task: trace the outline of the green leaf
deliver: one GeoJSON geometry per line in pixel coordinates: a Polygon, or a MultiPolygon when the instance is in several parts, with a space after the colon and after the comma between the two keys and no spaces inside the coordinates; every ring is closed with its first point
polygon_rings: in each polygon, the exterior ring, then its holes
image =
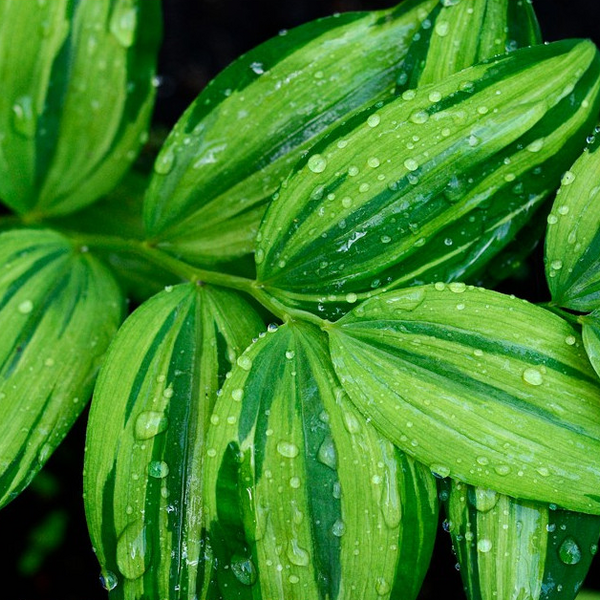
{"type": "Polygon", "coordinates": [[[435,481],[428,471],[388,443],[356,410],[341,389],[333,371],[324,334],[308,324],[290,323],[266,334],[241,355],[216,404],[207,440],[206,499],[205,521],[215,565],[208,597],[299,600],[325,598],[337,600],[415,599],[427,569],[437,528],[437,498],[435,481]]]}
{"type": "Polygon", "coordinates": [[[0,198],[15,211],[35,217],[68,213],[92,202],[112,188],[132,163],[145,138],[156,92],[152,83],[161,31],[160,0],[97,0],[93,2],[45,1],[40,3],[5,0],[0,5],[0,78],[4,85],[0,109],[0,198]]]}
{"type": "Polygon", "coordinates": [[[579,318],[582,324],[582,336],[585,349],[589,359],[596,373],[600,376],[600,309],[579,318]]]}
{"type": "Polygon", "coordinates": [[[108,270],[91,255],[75,250],[67,239],[54,232],[41,230],[17,230],[0,234],[0,323],[2,327],[2,340],[0,346],[0,506],[5,505],[24,489],[57,447],[87,403],[102,358],[121,321],[124,303],[120,290],[108,270]]]}
{"type": "Polygon", "coordinates": [[[398,92],[432,83],[441,82],[447,77],[485,59],[524,47],[541,43],[541,34],[531,2],[516,2],[512,0],[482,0],[475,2],[464,2],[449,0],[442,0],[432,10],[414,38],[398,78],[398,92]]]}
{"type": "Polygon", "coordinates": [[[258,233],[256,257],[259,284],[279,300],[292,306],[319,312],[326,318],[338,317],[352,303],[373,293],[372,289],[462,279],[479,270],[512,239],[534,211],[558,185],[561,172],[577,157],[599,109],[600,61],[595,46],[591,42],[570,40],[518,50],[462,71],[440,83],[415,89],[362,113],[339,125],[301,161],[280,190],[279,199],[271,203],[258,233]]]}
{"type": "Polygon", "coordinates": [[[555,314],[516,298],[452,282],[389,292],[362,303],[338,322],[328,327],[333,361],[338,376],[353,402],[394,444],[439,474],[518,498],[554,503],[569,510],[600,514],[600,471],[597,458],[600,454],[600,386],[582,348],[581,339],[574,328],[555,314]]]}
{"type": "Polygon", "coordinates": [[[112,589],[111,598],[131,600],[145,598],[195,598],[202,585],[204,574],[204,545],[201,523],[203,503],[200,491],[203,476],[206,430],[217,392],[237,355],[264,326],[246,302],[232,292],[189,283],[168,288],[143,304],[126,320],[112,344],[95,389],[88,426],[84,484],[86,512],[90,536],[101,565],[105,587],[112,589]]]}
{"type": "Polygon", "coordinates": [[[545,251],[546,273],[548,283],[554,303],[560,306],[584,312],[588,312],[600,307],[600,183],[597,176],[600,171],[600,140],[586,149],[562,177],[562,184],[558,192],[551,211],[547,218],[548,226],[545,251]]]}
{"type": "Polygon", "coordinates": [[[443,525],[450,533],[460,566],[460,572],[469,600],[493,600],[497,598],[527,598],[543,600],[559,599],[573,600],[587,574],[596,551],[600,528],[600,517],[559,510],[552,506],[517,500],[488,489],[472,487],[459,482],[451,482],[445,501],[447,519],[443,525]]]}
{"type": "Polygon", "coordinates": [[[390,95],[401,63],[414,33],[437,0],[409,0],[390,10],[342,14],[308,23],[270,40],[241,57],[211,82],[178,122],[165,144],[155,164],[156,172],[147,195],[145,218],[149,234],[161,248],[195,262],[223,261],[253,251],[255,236],[267,203],[291,168],[330,124],[359,107],[390,95]]]}

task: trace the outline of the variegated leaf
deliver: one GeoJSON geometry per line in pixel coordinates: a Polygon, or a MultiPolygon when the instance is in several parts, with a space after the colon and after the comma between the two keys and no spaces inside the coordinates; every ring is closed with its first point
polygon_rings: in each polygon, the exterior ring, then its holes
{"type": "Polygon", "coordinates": [[[201,494],[206,430],[217,391],[238,354],[262,328],[262,323],[247,303],[233,293],[189,283],[168,288],[141,305],[125,322],[110,349],[94,394],[88,427],[84,484],[86,512],[91,539],[101,566],[103,581],[112,598],[130,600],[152,598],[197,599],[204,581],[204,545],[201,522],[203,503],[201,494]]]}
{"type": "Polygon", "coordinates": [[[551,211],[547,218],[548,224],[545,253],[547,281],[551,292],[553,303],[560,306],[584,312],[592,311],[600,307],[600,141],[594,141],[564,174],[551,211]]]}
{"type": "Polygon", "coordinates": [[[432,10],[414,38],[398,78],[398,92],[424,85],[443,81],[446,77],[485,59],[524,47],[541,43],[541,34],[531,2],[510,0],[489,0],[469,1],[441,0],[432,10]]]}
{"type": "Polygon", "coordinates": [[[582,348],[581,338],[573,327],[555,314],[513,297],[456,283],[388,292],[363,303],[328,329],[334,366],[349,397],[372,422],[398,446],[439,474],[519,498],[552,503],[571,510],[600,514],[600,469],[597,458],[600,454],[600,386],[582,348]]]}
{"type": "Polygon", "coordinates": [[[339,386],[329,359],[325,335],[310,324],[290,323],[264,335],[240,357],[214,409],[207,443],[206,496],[205,524],[215,565],[210,588],[202,597],[277,600],[329,599],[334,600],[415,599],[428,566],[437,525],[437,501],[435,481],[427,470],[394,448],[357,412],[339,386]]]}
{"type": "Polygon", "coordinates": [[[133,161],[145,138],[155,94],[152,83],[161,31],[160,0],[96,0],[92,2],[3,0],[0,4],[0,76],[4,91],[0,99],[0,197],[8,206],[31,219],[70,212],[94,201],[114,186],[133,161]]]}
{"type": "Polygon", "coordinates": [[[52,231],[23,229],[0,234],[0,323],[2,330],[0,346],[0,507],[10,501],[29,483],[64,437],[88,401],[97,372],[106,349],[121,321],[124,305],[121,292],[108,270],[92,256],[73,247],[67,239],[52,231]]]}
{"type": "Polygon", "coordinates": [[[596,516],[557,510],[555,506],[516,500],[488,489],[474,487],[458,482],[451,482],[447,497],[445,529],[450,532],[459,563],[461,575],[469,600],[523,600],[573,600],[588,572],[595,554],[600,533],[600,517],[596,516]]]}
{"type": "Polygon", "coordinates": [[[399,68],[413,35],[437,0],[409,0],[390,10],[342,14],[313,22],[286,32],[242,56],[212,81],[182,117],[167,140],[155,164],[155,174],[147,195],[145,217],[149,235],[161,248],[195,262],[221,261],[253,251],[256,232],[267,203],[291,168],[330,124],[355,109],[391,95],[399,68]]]}
{"type": "Polygon", "coordinates": [[[561,173],[577,156],[597,115],[600,98],[600,62],[596,48],[588,41],[568,41],[522,49],[464,70],[440,83],[415,89],[360,114],[339,125],[300,162],[281,189],[278,200],[271,203],[258,234],[256,258],[259,283],[281,302],[317,312],[327,318],[337,317],[348,309],[348,305],[372,294],[374,288],[462,279],[479,270],[513,238],[535,209],[558,185],[561,173]]]}

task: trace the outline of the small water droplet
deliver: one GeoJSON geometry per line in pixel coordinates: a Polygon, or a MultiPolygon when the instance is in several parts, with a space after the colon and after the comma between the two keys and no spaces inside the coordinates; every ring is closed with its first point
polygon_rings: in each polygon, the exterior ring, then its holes
{"type": "Polygon", "coordinates": [[[435,31],[438,36],[443,37],[447,36],[449,32],[449,22],[445,21],[441,21],[437,22],[435,27],[435,31]]]}
{"type": "Polygon", "coordinates": [[[534,153],[538,152],[543,148],[544,144],[544,139],[540,138],[529,144],[526,149],[530,152],[534,153]]]}
{"type": "Polygon", "coordinates": [[[576,337],[572,335],[570,335],[565,338],[565,343],[570,346],[572,346],[576,344],[576,337]]]}
{"type": "Polygon", "coordinates": [[[553,225],[557,223],[558,222],[558,218],[555,216],[557,215],[549,214],[547,218],[547,222],[549,225],[553,225]]]}
{"type": "Polygon", "coordinates": [[[344,522],[340,519],[336,519],[336,520],[332,526],[332,532],[334,536],[338,537],[342,537],[344,534],[346,530],[346,526],[344,522]]]}
{"type": "Polygon", "coordinates": [[[279,441],[276,447],[279,454],[287,458],[291,459],[297,457],[299,453],[299,449],[297,445],[293,443],[285,441],[279,441]]]}
{"type": "Polygon", "coordinates": [[[368,126],[372,128],[377,127],[380,123],[380,116],[377,114],[373,114],[368,117],[367,122],[368,126]]]}
{"type": "Polygon", "coordinates": [[[289,543],[287,549],[287,557],[291,563],[297,566],[308,566],[310,562],[310,557],[309,552],[300,546],[298,540],[294,538],[292,538],[289,543]]]}
{"type": "Polygon", "coordinates": [[[495,465],[494,470],[497,474],[501,476],[505,476],[510,474],[511,470],[510,466],[506,465],[495,465]]]}
{"type": "Polygon", "coordinates": [[[137,22],[137,12],[136,3],[129,0],[124,0],[116,4],[115,9],[112,14],[109,27],[111,32],[120,45],[126,48],[132,46],[135,37],[137,22]]]}
{"type": "Polygon", "coordinates": [[[12,120],[15,131],[19,134],[27,138],[32,138],[35,136],[37,123],[32,100],[30,96],[22,96],[16,100],[12,108],[12,120]]]}
{"type": "Polygon", "coordinates": [[[572,172],[570,171],[566,171],[563,175],[561,181],[561,185],[566,186],[572,184],[575,180],[576,179],[576,175],[572,172]]]}
{"type": "Polygon", "coordinates": [[[257,571],[252,559],[237,555],[233,555],[230,566],[232,572],[238,581],[244,585],[251,586],[257,581],[257,571]]]}
{"type": "Polygon", "coordinates": [[[329,435],[321,444],[318,450],[317,458],[321,463],[334,470],[336,470],[337,466],[337,455],[335,446],[332,438],[329,435]]]}
{"type": "Polygon", "coordinates": [[[411,114],[410,119],[413,123],[418,124],[422,124],[428,121],[429,117],[429,114],[425,111],[421,110],[415,112],[411,114]]]}
{"type": "Polygon", "coordinates": [[[376,592],[379,596],[383,596],[387,595],[391,592],[391,588],[389,583],[383,577],[377,578],[375,586],[376,592]]]}
{"type": "Polygon", "coordinates": [[[345,298],[347,302],[352,304],[357,302],[358,298],[357,294],[353,293],[348,293],[345,298]]]}
{"type": "Polygon", "coordinates": [[[522,379],[527,383],[534,386],[538,386],[543,384],[543,375],[538,369],[529,367],[525,369],[522,374],[522,379]]]}
{"type": "Polygon", "coordinates": [[[454,293],[462,293],[466,291],[467,287],[465,283],[461,282],[453,282],[448,285],[448,286],[450,290],[454,293]]]}
{"type": "Polygon", "coordinates": [[[409,158],[404,161],[404,165],[406,169],[410,171],[414,171],[418,169],[419,168],[419,164],[418,163],[415,159],[409,158]]]}
{"type": "Polygon", "coordinates": [[[572,537],[568,536],[564,540],[558,550],[560,560],[565,564],[570,565],[576,565],[581,559],[582,555],[580,547],[572,537]]]}
{"type": "Polygon", "coordinates": [[[118,584],[118,579],[116,575],[112,572],[107,570],[102,573],[99,578],[101,584],[103,588],[107,591],[112,591],[118,584]]]}
{"type": "Polygon", "coordinates": [[[251,63],[250,67],[253,72],[258,75],[260,75],[264,74],[264,65],[261,63],[256,61],[251,63]]]}
{"type": "Polygon", "coordinates": [[[480,540],[477,543],[477,548],[479,552],[485,553],[489,552],[492,548],[492,541],[488,539],[485,538],[480,540]]]}
{"type": "Polygon", "coordinates": [[[155,172],[160,175],[167,175],[173,168],[175,164],[175,155],[173,151],[172,147],[168,146],[170,147],[163,148],[159,154],[155,162],[154,167],[155,172]]]}
{"type": "Polygon", "coordinates": [[[28,314],[32,312],[33,308],[33,304],[31,300],[24,300],[26,301],[23,301],[18,305],[18,309],[19,313],[24,314],[28,314]]]}
{"type": "Polygon", "coordinates": [[[327,165],[327,161],[322,155],[318,154],[313,154],[309,159],[307,165],[310,171],[317,173],[321,173],[326,170],[327,165]]]}
{"type": "Polygon", "coordinates": [[[368,165],[372,168],[376,168],[380,166],[380,162],[378,158],[376,157],[370,157],[367,162],[368,165]]]}
{"type": "Polygon", "coordinates": [[[294,489],[299,489],[301,486],[301,480],[299,477],[295,476],[290,478],[289,483],[290,487],[294,489]]]}
{"type": "Polygon", "coordinates": [[[434,464],[430,466],[430,470],[435,474],[436,474],[441,478],[445,478],[449,476],[450,474],[450,469],[448,466],[444,465],[436,464],[434,464]]]}
{"type": "Polygon", "coordinates": [[[155,411],[145,411],[139,414],[135,422],[135,437],[140,440],[150,439],[163,432],[168,428],[168,418],[164,413],[155,411]]]}
{"type": "Polygon", "coordinates": [[[435,102],[439,102],[442,98],[442,94],[440,92],[436,91],[431,91],[428,97],[430,102],[435,103],[435,102]]]}
{"type": "Polygon", "coordinates": [[[236,362],[239,367],[246,371],[249,371],[252,367],[252,360],[249,356],[245,355],[240,355],[242,356],[239,356],[236,362]]]}
{"type": "Polygon", "coordinates": [[[148,466],[148,475],[154,478],[162,479],[168,476],[169,470],[168,464],[164,461],[159,461],[151,461],[148,466]]]}

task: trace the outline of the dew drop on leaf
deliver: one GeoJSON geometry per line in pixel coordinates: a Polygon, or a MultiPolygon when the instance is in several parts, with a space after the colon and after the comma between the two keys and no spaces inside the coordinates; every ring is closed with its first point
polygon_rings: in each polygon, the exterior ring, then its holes
{"type": "Polygon", "coordinates": [[[152,411],[145,411],[139,414],[135,422],[135,437],[140,440],[144,440],[149,439],[165,431],[168,427],[168,419],[162,412],[152,411]]]}
{"type": "Polygon", "coordinates": [[[538,369],[534,368],[526,368],[522,374],[522,379],[527,383],[534,386],[538,386],[543,384],[543,375],[538,369]]]}
{"type": "Polygon", "coordinates": [[[568,536],[562,543],[558,551],[560,560],[565,564],[570,565],[574,565],[578,563],[581,559],[581,550],[578,544],[572,537],[568,536]]]}
{"type": "Polygon", "coordinates": [[[112,591],[118,584],[118,578],[113,572],[109,571],[105,571],[100,575],[99,579],[102,586],[106,591],[112,591]]]}
{"type": "Polygon", "coordinates": [[[231,561],[230,566],[232,572],[238,581],[244,585],[251,586],[257,581],[257,571],[254,564],[250,558],[242,557],[238,555],[234,555],[231,561]]]}

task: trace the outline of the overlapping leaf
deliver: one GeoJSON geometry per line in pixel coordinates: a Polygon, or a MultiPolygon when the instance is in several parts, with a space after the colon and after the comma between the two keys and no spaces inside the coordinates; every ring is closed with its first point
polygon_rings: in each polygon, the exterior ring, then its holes
{"type": "Polygon", "coordinates": [[[282,302],[316,311],[329,318],[340,315],[353,302],[372,293],[373,288],[464,278],[484,265],[507,244],[559,182],[559,174],[570,165],[580,151],[599,109],[600,65],[596,49],[590,42],[566,41],[522,49],[459,72],[440,83],[411,90],[373,110],[366,111],[335,128],[325,140],[315,146],[283,185],[278,200],[270,205],[258,235],[256,258],[259,283],[282,302]]]}
{"type": "Polygon", "coordinates": [[[123,300],[120,290],[108,270],[89,254],[77,251],[65,238],[54,232],[39,230],[17,230],[0,234],[0,323],[3,331],[0,346],[0,507],[10,501],[29,483],[64,437],[87,403],[103,355],[122,318],[123,300]]]}
{"type": "Polygon", "coordinates": [[[452,0],[442,0],[432,10],[414,38],[398,77],[398,92],[419,86],[443,81],[446,77],[485,59],[519,48],[541,43],[541,34],[531,2],[515,2],[511,0],[482,0],[474,2],[456,2],[452,0]]]}
{"type": "Polygon", "coordinates": [[[133,161],[144,140],[153,104],[155,92],[152,84],[160,35],[160,4],[158,0],[99,0],[92,2],[71,2],[64,0],[37,2],[6,0],[0,4],[0,75],[4,90],[0,102],[0,198],[15,211],[35,216],[67,213],[92,202],[112,188],[133,161]]]}
{"type": "Polygon", "coordinates": [[[216,405],[207,440],[206,527],[214,560],[213,586],[205,597],[286,600],[328,598],[335,600],[415,599],[427,568],[437,525],[437,502],[435,481],[429,472],[393,447],[357,412],[339,386],[330,362],[325,335],[310,325],[291,323],[265,335],[241,356],[216,405]]]}
{"type": "Polygon", "coordinates": [[[600,308],[600,143],[595,140],[564,174],[561,185],[548,218],[545,254],[546,266],[546,275],[554,304],[584,312],[588,312],[600,308]]]}
{"type": "Polygon", "coordinates": [[[585,355],[578,332],[558,316],[518,299],[482,289],[471,289],[458,282],[389,292],[365,302],[328,329],[333,361],[340,380],[353,401],[393,443],[439,474],[519,498],[552,503],[573,510],[600,515],[600,470],[597,459],[600,448],[600,385],[585,355]]]}
{"type": "Polygon", "coordinates": [[[291,168],[320,134],[337,119],[360,106],[371,103],[390,95],[401,63],[414,33],[437,0],[409,0],[390,10],[344,14],[316,21],[284,33],[241,57],[212,81],[182,117],[167,140],[155,165],[156,173],[147,196],[145,219],[149,235],[165,249],[193,261],[210,262],[221,261],[252,251],[256,232],[267,203],[291,168]]]}
{"type": "Polygon", "coordinates": [[[597,549],[600,526],[600,517],[559,510],[555,507],[514,499],[487,489],[473,487],[452,481],[446,501],[447,517],[445,528],[450,532],[460,566],[461,575],[469,600],[515,599],[549,600],[557,598],[573,600],[586,576],[597,549]]]}
{"type": "Polygon", "coordinates": [[[84,485],[86,510],[90,535],[102,568],[104,584],[114,598],[133,600],[139,598],[196,598],[203,583],[205,564],[201,522],[202,508],[201,492],[205,451],[205,434],[216,393],[237,355],[262,328],[262,323],[247,303],[233,293],[189,283],[169,288],[144,303],[125,322],[109,351],[95,390],[88,427],[84,485]]]}

